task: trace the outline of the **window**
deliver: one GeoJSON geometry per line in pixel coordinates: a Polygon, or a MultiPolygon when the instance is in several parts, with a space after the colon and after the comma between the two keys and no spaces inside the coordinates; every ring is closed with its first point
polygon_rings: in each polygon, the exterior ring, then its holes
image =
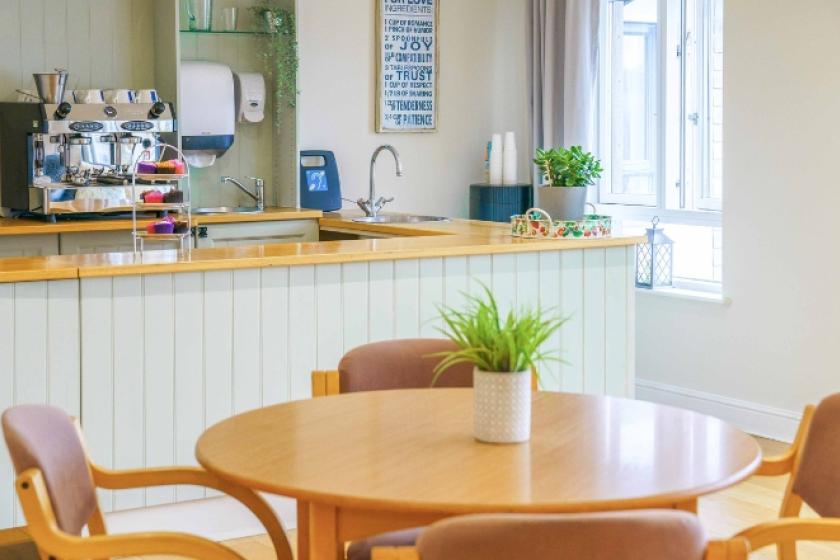
{"type": "Polygon", "coordinates": [[[626,231],[643,230],[654,216],[659,216],[669,236],[675,240],[675,277],[694,285],[719,283],[710,289],[719,289],[721,244],[720,215],[722,194],[723,70],[722,12],[723,0],[611,0],[605,7],[606,30],[602,35],[599,118],[600,151],[606,171],[599,186],[599,202],[610,206],[606,210],[621,221],[626,231]]]}

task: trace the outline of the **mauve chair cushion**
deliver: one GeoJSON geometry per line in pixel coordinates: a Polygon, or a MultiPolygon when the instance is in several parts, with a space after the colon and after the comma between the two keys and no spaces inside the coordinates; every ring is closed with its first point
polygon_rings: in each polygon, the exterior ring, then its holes
{"type": "Polygon", "coordinates": [[[684,512],[666,511],[629,512],[571,515],[490,515],[455,518],[438,523],[428,528],[418,539],[417,547],[422,560],[674,560],[703,560],[707,543],[706,537],[697,517],[684,512]]]}
{"type": "MultiPolygon", "coordinates": [[[[449,340],[427,339],[408,339],[372,343],[353,349],[343,357],[338,367],[341,393],[401,389],[430,388],[434,377],[434,370],[443,358],[429,356],[440,352],[457,350],[457,346],[449,340]]],[[[472,387],[473,366],[469,364],[458,364],[442,374],[434,387],[472,387]]]]}
{"type": "Polygon", "coordinates": [[[39,469],[43,475],[59,528],[67,533],[79,536],[97,506],[95,488],[91,477],[87,458],[72,418],[58,408],[39,405],[21,405],[6,410],[2,417],[2,426],[6,442],[15,470],[19,474],[31,468],[39,469]]]}
{"type": "Polygon", "coordinates": [[[347,560],[370,560],[372,548],[379,547],[411,547],[415,546],[416,540],[423,530],[422,528],[404,530],[386,533],[369,538],[353,542],[348,548],[347,553],[347,560]]]}
{"type": "Polygon", "coordinates": [[[827,517],[840,517],[840,393],[825,398],[817,407],[807,437],[793,489],[819,515],[827,517]]]}

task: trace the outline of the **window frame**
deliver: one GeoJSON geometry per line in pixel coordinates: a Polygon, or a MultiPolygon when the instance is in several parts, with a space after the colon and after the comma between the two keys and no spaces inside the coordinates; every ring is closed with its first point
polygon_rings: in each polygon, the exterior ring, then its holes
{"type": "MultiPolygon", "coordinates": [[[[618,218],[641,220],[659,216],[663,222],[721,227],[722,199],[706,196],[711,187],[710,144],[711,120],[713,113],[711,88],[713,76],[708,48],[704,48],[703,78],[703,93],[706,110],[705,120],[709,121],[703,133],[704,158],[702,188],[686,192],[686,199],[693,201],[693,208],[680,208],[680,179],[685,163],[685,151],[672,146],[682,144],[686,137],[680,129],[680,123],[687,123],[687,115],[682,105],[685,95],[685,83],[680,68],[684,62],[685,43],[683,33],[684,13],[687,8],[687,0],[658,0],[659,58],[656,66],[657,102],[656,195],[612,194],[612,184],[620,170],[615,169],[613,158],[616,146],[612,129],[614,110],[613,93],[622,83],[622,77],[612,70],[613,61],[621,58],[621,41],[616,40],[618,33],[624,34],[623,10],[626,0],[609,0],[604,6],[602,16],[607,32],[601,34],[601,49],[599,83],[598,141],[605,171],[603,178],[599,181],[598,202],[600,208],[618,218]],[[665,93],[676,87],[679,95],[670,97],[665,93]],[[677,18],[668,17],[675,10],[681,15],[677,18]],[[668,119],[669,114],[678,114],[678,119],[668,119]]],[[[711,45],[713,24],[704,16],[704,45],[711,45]]],[[[702,0],[697,3],[705,9],[713,0],[702,0]]]]}

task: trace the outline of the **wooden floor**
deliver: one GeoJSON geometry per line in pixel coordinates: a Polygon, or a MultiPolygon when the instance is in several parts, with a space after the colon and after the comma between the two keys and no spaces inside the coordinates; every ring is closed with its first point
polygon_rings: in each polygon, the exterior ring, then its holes
{"type": "MultiPolygon", "coordinates": [[[[772,520],[776,517],[787,479],[786,477],[773,478],[755,477],[738,486],[716,495],[701,499],[700,504],[700,516],[711,538],[726,538],[749,526],[772,520]]],[[[258,536],[225,543],[249,560],[273,560],[273,550],[267,536],[258,536]]],[[[799,560],[840,560],[840,545],[832,545],[813,543],[801,543],[799,547],[799,560]]],[[[767,455],[777,454],[785,447],[781,444],[764,440],[759,440],[767,455]]],[[[764,560],[775,559],[775,552],[769,548],[753,554],[751,560],[764,560]]],[[[153,557],[157,560],[175,560],[174,557],[153,557]]],[[[295,532],[290,532],[289,537],[294,546],[295,532]]]]}

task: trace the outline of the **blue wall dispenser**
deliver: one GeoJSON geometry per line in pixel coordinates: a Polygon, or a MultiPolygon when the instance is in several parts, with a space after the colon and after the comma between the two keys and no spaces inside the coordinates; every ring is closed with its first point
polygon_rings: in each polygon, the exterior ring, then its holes
{"type": "Polygon", "coordinates": [[[342,200],[339,174],[335,155],[332,151],[314,150],[300,151],[300,207],[320,210],[328,212],[341,210],[342,206],[342,200]]]}

